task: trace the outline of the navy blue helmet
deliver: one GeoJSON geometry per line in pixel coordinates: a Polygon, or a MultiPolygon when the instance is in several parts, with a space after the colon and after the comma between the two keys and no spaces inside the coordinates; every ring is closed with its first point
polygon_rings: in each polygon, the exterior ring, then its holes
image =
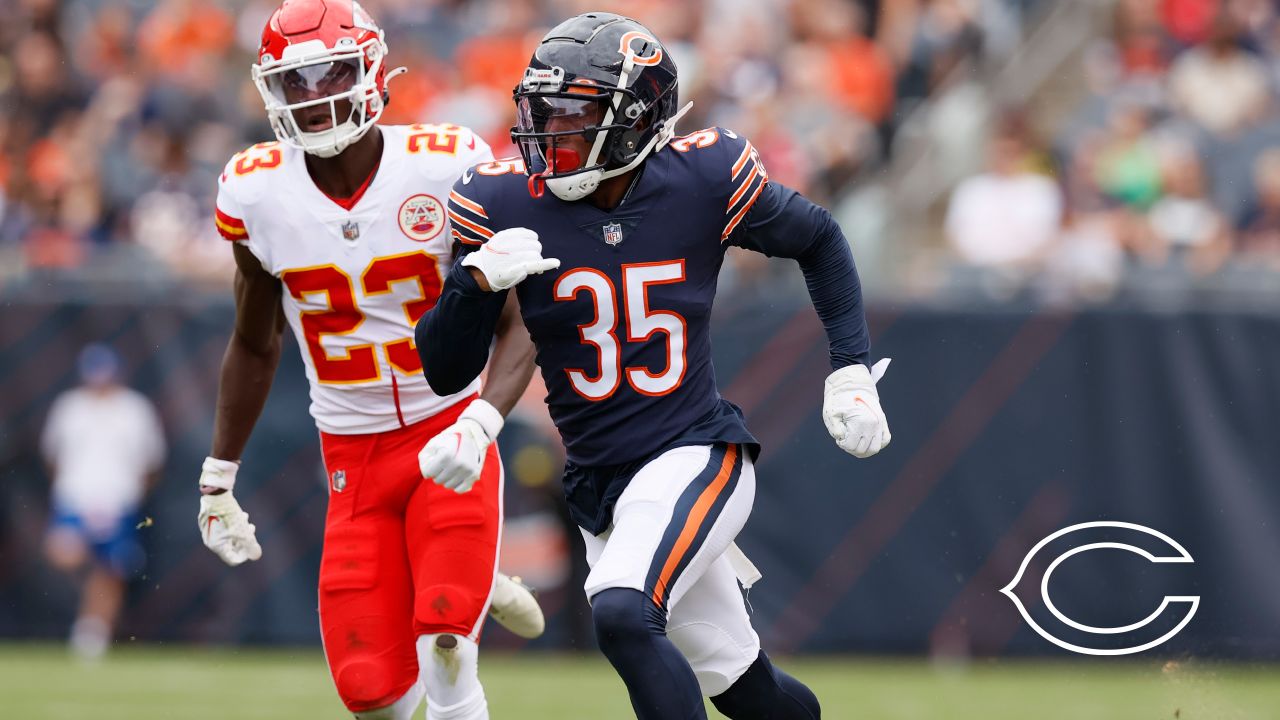
{"type": "Polygon", "coordinates": [[[674,132],[678,98],[677,68],[670,56],[651,32],[635,20],[611,13],[595,12],[576,16],[555,27],[542,39],[513,95],[517,108],[517,122],[510,135],[520,149],[530,176],[530,191],[540,195],[543,181],[562,200],[578,200],[594,191],[602,180],[630,171],[669,141],[674,132]],[[571,136],[581,136],[586,142],[570,142],[571,136]]]}

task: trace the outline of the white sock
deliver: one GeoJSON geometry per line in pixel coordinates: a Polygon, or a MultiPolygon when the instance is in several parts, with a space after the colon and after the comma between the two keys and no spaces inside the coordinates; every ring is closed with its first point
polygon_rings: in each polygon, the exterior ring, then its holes
{"type": "Polygon", "coordinates": [[[400,699],[390,705],[375,709],[354,714],[355,720],[411,720],[414,712],[421,703],[425,692],[420,681],[413,685],[400,699]]]}
{"type": "Polygon", "coordinates": [[[488,720],[487,704],[478,675],[478,645],[465,637],[451,634],[420,635],[417,641],[420,681],[425,689],[428,703],[427,720],[488,720]],[[451,638],[455,641],[454,648],[439,647],[439,638],[451,638]]]}
{"type": "Polygon", "coordinates": [[[97,617],[81,617],[73,624],[70,636],[70,645],[73,652],[82,660],[93,661],[100,659],[108,650],[111,640],[111,628],[107,623],[97,617]]]}

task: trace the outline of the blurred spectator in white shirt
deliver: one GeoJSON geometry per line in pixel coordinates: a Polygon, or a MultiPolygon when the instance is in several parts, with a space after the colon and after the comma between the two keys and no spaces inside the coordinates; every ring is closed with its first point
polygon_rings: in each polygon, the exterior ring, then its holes
{"type": "Polygon", "coordinates": [[[53,404],[42,435],[41,448],[52,479],[52,517],[45,548],[50,564],[82,580],[80,609],[71,634],[72,650],[90,660],[106,652],[123,602],[126,581],[141,570],[145,559],[136,534],[140,523],[139,507],[162,465],[166,446],[156,409],[142,394],[118,384],[119,361],[114,352],[102,344],[88,345],[79,356],[80,386],[61,394],[53,404]]]}
{"type": "Polygon", "coordinates": [[[1207,197],[1203,170],[1198,156],[1191,147],[1173,147],[1167,149],[1163,164],[1162,181],[1166,194],[1151,207],[1148,218],[1155,242],[1151,244],[1155,259],[1170,259],[1183,264],[1196,275],[1205,275],[1219,268],[1230,249],[1228,226],[1223,216],[1207,197]]]}
{"type": "Polygon", "coordinates": [[[972,266],[1013,271],[1020,273],[1034,272],[1057,237],[1061,223],[1063,208],[1062,193],[1054,180],[1034,170],[1032,166],[1034,158],[1027,145],[1024,132],[1018,123],[1006,121],[989,146],[988,171],[962,181],[952,197],[945,223],[947,239],[962,263],[972,266]]]}
{"type": "Polygon", "coordinates": [[[1175,108],[1206,129],[1218,135],[1230,135],[1260,119],[1267,110],[1270,100],[1270,87],[1266,66],[1256,57],[1241,47],[1238,26],[1229,15],[1225,14],[1216,21],[1208,41],[1183,53],[1174,62],[1169,74],[1170,99],[1175,108]]]}

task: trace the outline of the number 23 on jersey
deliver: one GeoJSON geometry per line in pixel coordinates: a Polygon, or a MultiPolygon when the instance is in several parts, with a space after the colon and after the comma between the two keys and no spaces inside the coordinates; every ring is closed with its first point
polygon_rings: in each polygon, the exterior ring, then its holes
{"type": "Polygon", "coordinates": [[[379,347],[392,367],[409,376],[423,371],[412,337],[412,329],[419,318],[437,302],[442,284],[436,256],[421,251],[373,259],[359,277],[364,297],[371,298],[391,292],[394,282],[417,281],[420,297],[402,303],[409,334],[380,344],[369,343],[346,348],[344,356],[331,356],[320,342],[325,335],[341,336],[355,333],[366,320],[358,305],[352,278],[334,264],[287,270],[280,277],[290,294],[301,304],[308,295],[324,294],[327,308],[319,310],[309,310],[301,312],[301,326],[318,381],[327,384],[351,384],[377,381],[383,376],[377,354],[379,347]]]}

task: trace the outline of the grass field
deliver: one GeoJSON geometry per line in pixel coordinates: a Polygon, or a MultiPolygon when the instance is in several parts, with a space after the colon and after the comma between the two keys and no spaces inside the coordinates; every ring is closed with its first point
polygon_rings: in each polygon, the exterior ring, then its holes
{"type": "MultiPolygon", "coordinates": [[[[884,660],[793,659],[780,663],[817,690],[827,719],[1087,720],[1280,720],[1280,666],[1251,667],[1194,661],[1179,663],[1094,661],[1068,662],[977,662],[966,666],[942,668],[918,661],[884,660]]],[[[76,663],[58,646],[0,645],[0,718],[27,720],[336,720],[348,718],[332,690],[321,654],[312,650],[214,650],[162,647],[126,648],[94,667],[76,663]]],[[[632,717],[622,686],[605,663],[590,657],[524,654],[483,657],[481,670],[494,720],[624,720],[632,717]]]]}

